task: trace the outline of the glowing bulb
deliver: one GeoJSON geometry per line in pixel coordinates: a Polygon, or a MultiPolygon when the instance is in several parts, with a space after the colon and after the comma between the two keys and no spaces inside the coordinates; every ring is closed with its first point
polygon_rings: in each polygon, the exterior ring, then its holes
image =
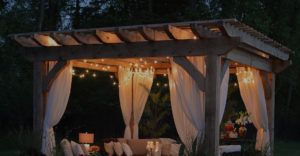
{"type": "Polygon", "coordinates": [[[248,82],[247,78],[243,78],[243,82],[245,83],[249,83],[248,82]]]}
{"type": "Polygon", "coordinates": [[[84,60],[82,61],[86,63],[87,61],[88,60],[84,60]]]}
{"type": "Polygon", "coordinates": [[[132,64],[134,63],[129,63],[130,66],[134,65],[132,64]]]}
{"type": "Polygon", "coordinates": [[[89,70],[86,70],[86,73],[89,73],[89,70]]]}
{"type": "Polygon", "coordinates": [[[96,74],[94,72],[92,76],[95,77],[96,77],[96,74]]]}
{"type": "Polygon", "coordinates": [[[145,64],[147,64],[146,60],[144,63],[145,64]]]}
{"type": "Polygon", "coordinates": [[[161,85],[157,82],[156,85],[157,86],[161,85]]]}
{"type": "Polygon", "coordinates": [[[192,38],[195,40],[198,38],[195,36],[192,38]]]}
{"type": "Polygon", "coordinates": [[[90,63],[90,66],[93,66],[93,63],[90,63]]]}
{"type": "Polygon", "coordinates": [[[110,78],[113,79],[115,77],[112,75],[110,75],[110,78]]]}
{"type": "Polygon", "coordinates": [[[167,87],[169,85],[166,83],[165,82],[164,87],[167,87]]]}
{"type": "Polygon", "coordinates": [[[165,73],[162,75],[165,77],[168,75],[165,73]]]}
{"type": "Polygon", "coordinates": [[[157,59],[156,61],[155,59],[154,63],[158,63],[157,59]]]}
{"type": "Polygon", "coordinates": [[[104,59],[101,59],[102,62],[104,62],[104,59]]]}
{"type": "Polygon", "coordinates": [[[98,67],[100,65],[97,64],[94,66],[98,67]]]}
{"type": "Polygon", "coordinates": [[[115,86],[117,84],[114,80],[113,85],[115,86]]]}
{"type": "Polygon", "coordinates": [[[237,85],[237,83],[234,83],[235,88],[237,85]]]}
{"type": "Polygon", "coordinates": [[[142,58],[139,59],[142,63],[143,59],[142,58]]]}
{"type": "Polygon", "coordinates": [[[72,75],[75,75],[75,73],[72,73],[72,75]]]}
{"type": "Polygon", "coordinates": [[[110,66],[107,66],[107,69],[110,69],[110,66]]]}
{"type": "Polygon", "coordinates": [[[138,67],[138,64],[137,63],[133,66],[138,67]]]}
{"type": "Polygon", "coordinates": [[[236,75],[238,76],[239,74],[237,71],[236,75]]]}
{"type": "Polygon", "coordinates": [[[171,57],[167,56],[166,59],[169,59],[171,57]]]}

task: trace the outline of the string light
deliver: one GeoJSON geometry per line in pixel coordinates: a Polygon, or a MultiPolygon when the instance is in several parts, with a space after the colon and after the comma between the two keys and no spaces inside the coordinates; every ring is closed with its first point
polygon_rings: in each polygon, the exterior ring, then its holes
{"type": "Polygon", "coordinates": [[[167,87],[169,85],[166,83],[165,82],[164,87],[167,87]]]}
{"type": "Polygon", "coordinates": [[[157,86],[159,86],[161,84],[157,82],[156,85],[157,86]]]}
{"type": "Polygon", "coordinates": [[[195,36],[192,38],[195,40],[198,38],[195,36]]]}
{"type": "Polygon", "coordinates": [[[133,66],[138,67],[138,64],[137,63],[133,66]]]}
{"type": "Polygon", "coordinates": [[[94,72],[92,76],[95,77],[96,77],[96,74],[94,72]]]}
{"type": "Polygon", "coordinates": [[[134,65],[132,64],[134,63],[129,63],[130,66],[134,65]]]}
{"type": "Polygon", "coordinates": [[[84,60],[82,61],[86,63],[87,61],[88,60],[84,60]]]}
{"type": "Polygon", "coordinates": [[[110,66],[107,66],[107,69],[110,69],[110,66]]]}
{"type": "Polygon", "coordinates": [[[139,59],[141,63],[143,60],[142,58],[139,59]]]}
{"type": "Polygon", "coordinates": [[[115,86],[117,84],[114,80],[113,85],[115,86]]]}
{"type": "Polygon", "coordinates": [[[168,75],[165,73],[162,75],[165,77],[168,75]]]}
{"type": "Polygon", "coordinates": [[[156,60],[154,60],[155,65],[157,63],[159,62],[156,60]]]}
{"type": "Polygon", "coordinates": [[[97,67],[100,65],[98,64],[94,65],[97,67]]]}
{"type": "Polygon", "coordinates": [[[171,57],[167,56],[166,59],[169,59],[171,57]]]}
{"type": "Polygon", "coordinates": [[[110,75],[110,78],[113,79],[115,77],[112,75],[110,75]]]}
{"type": "Polygon", "coordinates": [[[78,77],[83,78],[86,76],[83,74],[82,74],[78,77]]]}
{"type": "Polygon", "coordinates": [[[86,70],[86,73],[89,73],[89,70],[86,70]]]}
{"type": "Polygon", "coordinates": [[[235,88],[237,85],[236,81],[234,84],[235,88]]]}
{"type": "Polygon", "coordinates": [[[102,62],[104,62],[104,59],[101,59],[102,62]]]}
{"type": "Polygon", "coordinates": [[[144,61],[145,66],[147,63],[147,61],[144,61]]]}

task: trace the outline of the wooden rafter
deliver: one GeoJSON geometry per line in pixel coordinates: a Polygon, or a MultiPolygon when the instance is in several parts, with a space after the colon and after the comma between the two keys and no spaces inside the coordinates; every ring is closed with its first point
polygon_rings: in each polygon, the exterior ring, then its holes
{"type": "Polygon", "coordinates": [[[155,41],[170,40],[170,36],[169,38],[168,36],[165,32],[156,30],[153,29],[145,26],[144,26],[139,29],[144,38],[149,41],[155,41]]]}
{"type": "Polygon", "coordinates": [[[122,43],[123,41],[119,38],[117,34],[111,32],[107,32],[100,30],[96,30],[96,34],[101,40],[102,41],[105,43],[122,43]]]}
{"type": "Polygon", "coordinates": [[[179,28],[176,27],[171,25],[166,25],[165,28],[167,33],[170,38],[177,40],[183,40],[190,39],[194,39],[195,35],[192,31],[186,30],[179,28]]]}
{"type": "Polygon", "coordinates": [[[204,26],[195,24],[191,24],[192,31],[193,31],[195,35],[199,38],[216,38],[223,37],[221,33],[219,32],[213,31],[208,28],[204,26]]]}

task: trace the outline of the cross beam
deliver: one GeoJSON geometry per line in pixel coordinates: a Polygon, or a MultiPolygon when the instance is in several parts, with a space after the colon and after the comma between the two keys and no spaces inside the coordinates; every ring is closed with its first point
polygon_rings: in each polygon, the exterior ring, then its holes
{"type": "Polygon", "coordinates": [[[240,44],[239,37],[235,38],[221,38],[213,39],[191,40],[180,40],[176,41],[172,40],[168,41],[150,42],[129,43],[127,44],[123,43],[111,44],[89,45],[71,46],[47,47],[22,48],[21,53],[28,59],[33,61],[36,60],[61,60],[84,59],[109,58],[120,58],[143,57],[151,57],[174,56],[198,56],[210,54],[223,55],[240,44]]]}

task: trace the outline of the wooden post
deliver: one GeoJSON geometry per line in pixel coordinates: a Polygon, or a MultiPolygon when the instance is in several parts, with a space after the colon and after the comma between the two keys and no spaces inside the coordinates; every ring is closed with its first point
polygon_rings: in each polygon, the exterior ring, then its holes
{"type": "Polygon", "coordinates": [[[271,92],[270,97],[266,99],[267,108],[268,116],[268,123],[270,136],[270,140],[271,156],[275,155],[274,154],[274,124],[275,106],[275,73],[268,73],[268,79],[270,84],[271,92]]]}
{"type": "Polygon", "coordinates": [[[37,142],[38,143],[36,148],[39,149],[40,149],[40,147],[42,139],[42,132],[44,113],[44,106],[45,108],[44,102],[45,104],[44,96],[45,96],[42,90],[43,82],[44,77],[45,79],[46,73],[46,63],[41,61],[35,61],[33,64],[33,131],[36,136],[37,142]]]}
{"type": "Polygon", "coordinates": [[[220,96],[219,98],[220,92],[220,84],[221,62],[221,57],[217,55],[213,54],[209,54],[211,55],[207,55],[206,72],[206,91],[205,96],[206,100],[205,105],[205,134],[206,148],[208,151],[208,155],[211,156],[217,156],[219,152],[219,110],[220,96]]]}

